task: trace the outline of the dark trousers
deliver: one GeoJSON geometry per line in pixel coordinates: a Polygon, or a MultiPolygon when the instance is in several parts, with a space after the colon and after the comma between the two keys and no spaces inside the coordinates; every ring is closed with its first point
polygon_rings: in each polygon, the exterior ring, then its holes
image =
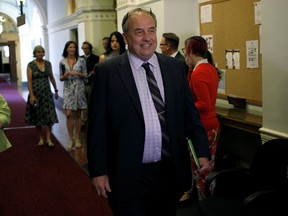
{"type": "MultiPolygon", "coordinates": [[[[84,109],[81,114],[82,124],[82,125],[86,125],[87,124],[88,116],[88,106],[87,109],[84,109]]],[[[91,85],[89,84],[85,84],[85,93],[87,104],[88,105],[90,97],[91,91],[91,85]]]]}
{"type": "Polygon", "coordinates": [[[163,215],[168,216],[176,216],[176,209],[177,199],[176,192],[175,173],[173,168],[169,163],[157,162],[158,163],[144,164],[142,165],[140,174],[136,180],[135,184],[131,185],[132,189],[128,193],[121,190],[113,192],[109,195],[109,203],[112,210],[114,216],[159,216],[163,215]]]}

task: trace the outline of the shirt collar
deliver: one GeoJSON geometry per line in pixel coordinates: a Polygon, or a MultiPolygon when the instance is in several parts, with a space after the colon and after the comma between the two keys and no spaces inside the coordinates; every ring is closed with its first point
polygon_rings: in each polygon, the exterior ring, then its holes
{"type": "Polygon", "coordinates": [[[176,56],[178,52],[177,50],[176,52],[175,52],[169,56],[173,57],[177,57],[176,56]]]}
{"type": "Polygon", "coordinates": [[[130,63],[136,70],[140,70],[142,68],[142,64],[146,62],[149,62],[150,66],[154,67],[153,68],[157,66],[158,65],[157,62],[158,60],[156,54],[154,53],[150,59],[146,61],[144,61],[140,59],[134,55],[132,54],[128,51],[128,58],[130,62],[130,63]]]}
{"type": "Polygon", "coordinates": [[[199,61],[198,61],[193,70],[194,71],[197,67],[199,65],[204,63],[208,63],[207,59],[203,59],[199,61]]]}

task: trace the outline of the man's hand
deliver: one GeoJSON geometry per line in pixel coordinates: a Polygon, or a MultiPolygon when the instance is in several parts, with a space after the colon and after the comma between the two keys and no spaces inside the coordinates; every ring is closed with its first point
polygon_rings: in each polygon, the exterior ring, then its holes
{"type": "Polygon", "coordinates": [[[103,176],[93,177],[91,181],[93,189],[99,196],[103,196],[104,198],[108,198],[107,192],[111,192],[112,191],[110,187],[109,180],[108,176],[106,175],[103,176]]]}
{"type": "Polygon", "coordinates": [[[210,166],[208,158],[202,157],[200,158],[198,158],[199,163],[200,167],[199,171],[202,172],[200,171],[208,170],[206,171],[210,170],[210,166]]]}

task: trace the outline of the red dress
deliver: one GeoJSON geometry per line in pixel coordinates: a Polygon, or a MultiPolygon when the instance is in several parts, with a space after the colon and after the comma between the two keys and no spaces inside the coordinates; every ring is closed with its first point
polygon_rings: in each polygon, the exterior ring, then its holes
{"type": "MultiPolygon", "coordinates": [[[[190,88],[194,99],[195,105],[198,110],[204,127],[207,133],[209,142],[209,146],[211,155],[211,159],[210,163],[211,167],[211,172],[214,168],[214,164],[216,151],[220,133],[220,125],[216,113],[216,103],[218,87],[219,80],[217,71],[214,66],[210,64],[205,60],[197,64],[193,71],[188,72],[188,79],[190,88]]],[[[200,198],[204,196],[205,184],[205,179],[209,172],[204,172],[200,173],[194,168],[196,176],[196,182],[200,198]]]]}

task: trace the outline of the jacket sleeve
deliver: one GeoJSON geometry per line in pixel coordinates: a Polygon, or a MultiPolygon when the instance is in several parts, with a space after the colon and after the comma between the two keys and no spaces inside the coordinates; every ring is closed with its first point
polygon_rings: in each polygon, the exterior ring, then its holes
{"type": "Polygon", "coordinates": [[[0,95],[0,121],[2,125],[2,127],[5,127],[9,125],[11,120],[11,111],[7,103],[3,97],[3,96],[0,95]]]}

